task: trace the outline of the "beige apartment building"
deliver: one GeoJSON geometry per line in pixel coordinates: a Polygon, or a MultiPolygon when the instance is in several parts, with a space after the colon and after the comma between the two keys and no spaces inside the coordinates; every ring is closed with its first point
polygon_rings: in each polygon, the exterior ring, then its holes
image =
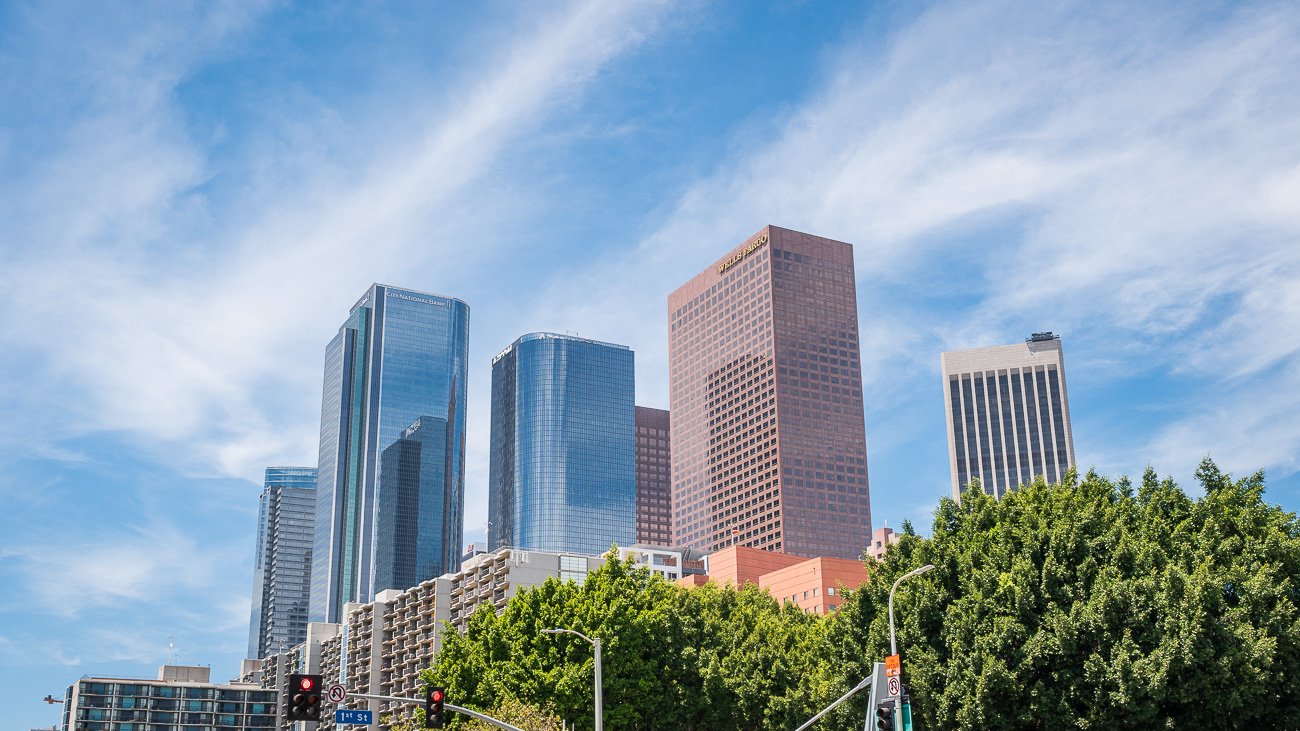
{"type": "MultiPolygon", "coordinates": [[[[290,673],[321,673],[324,686],[341,683],[352,697],[339,707],[327,702],[318,731],[334,731],[333,711],[339,708],[368,709],[374,711],[376,721],[388,713],[400,717],[412,714],[418,704],[407,705],[358,698],[359,694],[423,699],[419,672],[431,665],[440,647],[445,624],[463,632],[470,616],[483,603],[501,611],[519,588],[538,585],[551,577],[582,582],[605,558],[503,548],[492,553],[479,554],[465,560],[459,571],[431,579],[404,591],[388,590],[379,593],[372,603],[347,603],[342,624],[309,623],[306,642],[290,650],[261,660],[245,660],[241,682],[259,682],[263,688],[284,689],[290,673]]],[[[667,553],[624,549],[624,555],[645,556],[640,562],[661,570],[674,559],[667,553]]],[[[290,724],[275,716],[280,731],[293,731],[290,724]]],[[[675,560],[679,566],[683,556],[677,552],[675,560]]]]}

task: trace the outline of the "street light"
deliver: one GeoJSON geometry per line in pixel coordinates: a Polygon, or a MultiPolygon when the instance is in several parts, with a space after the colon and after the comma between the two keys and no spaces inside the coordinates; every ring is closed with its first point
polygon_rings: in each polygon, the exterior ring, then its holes
{"type": "Polygon", "coordinates": [[[595,731],[603,731],[603,703],[601,642],[600,638],[592,638],[574,630],[566,629],[551,628],[540,630],[544,634],[571,634],[579,637],[591,644],[594,649],[594,680],[595,702],[595,731]]]}
{"type": "Polygon", "coordinates": [[[928,564],[919,568],[915,569],[900,577],[896,580],[891,588],[888,600],[888,607],[890,627],[891,655],[897,655],[894,624],[893,605],[894,592],[904,580],[923,574],[935,568],[934,565],[928,564]]]}

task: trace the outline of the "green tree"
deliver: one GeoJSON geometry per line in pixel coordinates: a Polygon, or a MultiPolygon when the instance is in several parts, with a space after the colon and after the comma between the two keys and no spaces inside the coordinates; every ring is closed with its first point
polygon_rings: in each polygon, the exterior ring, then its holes
{"type": "MultiPolygon", "coordinates": [[[[506,698],[498,706],[488,713],[488,715],[511,724],[524,731],[561,731],[564,727],[562,720],[552,710],[537,707],[512,698],[506,698]]],[[[461,727],[467,731],[500,731],[498,727],[477,719],[471,719],[461,727]]]]}
{"type": "MultiPolygon", "coordinates": [[[[1148,469],[1135,495],[1130,482],[1070,474],[1058,485],[1035,482],[996,500],[976,490],[964,493],[960,503],[945,499],[937,510],[930,540],[906,535],[881,564],[868,564],[870,581],[851,595],[828,632],[825,695],[857,682],[888,649],[887,594],[895,578],[918,566],[933,562],[938,569],[903,585],[894,599],[899,643],[919,727],[938,729],[1300,728],[1300,527],[1294,515],[1263,502],[1263,474],[1234,481],[1207,459],[1196,472],[1205,496],[1195,500],[1148,469]]],[[[861,701],[838,715],[843,724],[866,711],[861,701]]]]}
{"type": "Polygon", "coordinates": [[[605,727],[631,731],[686,730],[789,729],[791,719],[806,717],[808,694],[797,689],[808,682],[816,660],[807,647],[820,621],[792,607],[783,608],[765,592],[749,584],[740,590],[709,585],[691,590],[676,586],[644,568],[611,558],[580,585],[552,579],[537,587],[521,589],[499,616],[484,605],[470,618],[465,634],[447,633],[435,666],[425,673],[427,681],[445,685],[457,704],[478,709],[495,708],[511,699],[533,706],[549,708],[581,730],[593,727],[593,662],[591,645],[572,635],[541,635],[546,628],[568,628],[602,639],[605,727]]]}

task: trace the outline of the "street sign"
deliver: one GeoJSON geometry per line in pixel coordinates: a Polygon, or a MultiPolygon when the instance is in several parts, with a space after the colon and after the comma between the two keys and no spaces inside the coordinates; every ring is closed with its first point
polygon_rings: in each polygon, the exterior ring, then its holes
{"type": "Polygon", "coordinates": [[[373,713],[369,710],[362,710],[340,709],[335,712],[335,722],[339,725],[349,724],[354,725],[370,725],[373,721],[373,713]]]}
{"type": "Polygon", "coordinates": [[[342,684],[332,684],[327,691],[327,698],[332,702],[337,704],[343,702],[346,697],[346,690],[342,684]]]}
{"type": "Polygon", "coordinates": [[[896,654],[885,657],[885,673],[887,677],[898,677],[901,673],[900,655],[896,654]]]}
{"type": "Polygon", "coordinates": [[[895,697],[900,696],[901,684],[898,676],[892,676],[887,679],[888,696],[895,697]]]}

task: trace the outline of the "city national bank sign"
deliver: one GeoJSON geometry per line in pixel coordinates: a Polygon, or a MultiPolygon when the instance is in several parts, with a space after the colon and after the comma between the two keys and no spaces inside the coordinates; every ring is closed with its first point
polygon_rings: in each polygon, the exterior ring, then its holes
{"type": "Polygon", "coordinates": [[[718,265],[718,274],[724,273],[731,267],[745,259],[749,254],[768,243],[768,234],[764,233],[758,238],[744,247],[729,258],[718,265]]]}

